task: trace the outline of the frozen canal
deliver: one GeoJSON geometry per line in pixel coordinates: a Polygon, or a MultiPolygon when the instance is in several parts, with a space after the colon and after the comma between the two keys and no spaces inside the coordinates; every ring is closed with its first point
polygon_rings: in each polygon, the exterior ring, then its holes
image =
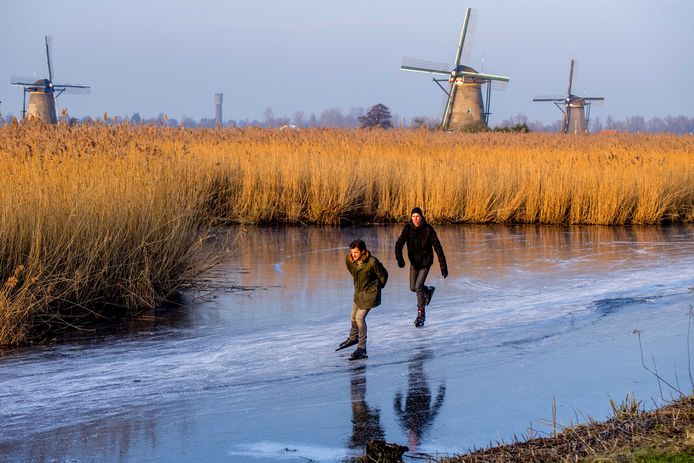
{"type": "MultiPolygon", "coordinates": [[[[564,426],[589,417],[603,419],[610,414],[610,399],[620,402],[631,392],[649,408],[662,401],[657,380],[642,367],[636,328],[640,331],[647,363],[685,391],[691,390],[687,368],[687,313],[694,300],[694,226],[660,228],[453,226],[437,226],[451,274],[443,281],[436,262],[428,280],[438,286],[423,328],[414,329],[415,297],[407,288],[408,269],[398,269],[392,250],[401,226],[380,226],[369,228],[261,228],[249,230],[239,242],[241,253],[209,276],[216,285],[242,285],[248,290],[183,296],[185,308],[146,328],[92,341],[0,353],[0,460],[5,461],[83,461],[334,462],[361,452],[367,440],[377,437],[409,446],[410,453],[451,454],[529,433],[529,427],[545,433],[552,429],[552,404],[556,401],[558,423],[564,426]],[[343,262],[350,240],[361,237],[391,273],[381,306],[369,313],[369,359],[349,363],[350,349],[334,353],[335,346],[347,336],[353,284],[343,262]]],[[[672,393],[663,385],[663,397],[672,393]]]]}

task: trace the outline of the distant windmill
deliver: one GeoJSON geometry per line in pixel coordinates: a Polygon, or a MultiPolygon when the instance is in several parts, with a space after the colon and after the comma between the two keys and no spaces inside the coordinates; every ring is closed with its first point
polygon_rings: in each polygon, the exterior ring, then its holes
{"type": "Polygon", "coordinates": [[[45,42],[48,72],[48,79],[44,79],[34,80],[30,78],[13,76],[10,84],[23,86],[23,100],[22,117],[36,118],[50,124],[55,124],[57,120],[55,104],[55,99],[63,93],[76,94],[85,94],[89,93],[89,86],[81,85],[57,84],[53,82],[53,74],[51,62],[50,41],[49,37],[45,35],[45,42]],[[26,108],[26,94],[29,93],[28,112],[26,108]]]}
{"type": "Polygon", "coordinates": [[[574,59],[571,59],[568,92],[566,97],[556,97],[534,98],[533,101],[548,101],[552,102],[563,112],[562,131],[564,133],[581,134],[588,133],[588,127],[590,115],[591,101],[604,101],[604,97],[579,97],[571,93],[572,89],[574,66],[574,59]]]}
{"type": "Polygon", "coordinates": [[[487,126],[490,113],[489,108],[492,81],[509,82],[509,77],[480,73],[471,67],[461,64],[461,59],[466,61],[469,54],[471,40],[465,41],[472,18],[475,13],[473,9],[467,8],[453,67],[443,64],[405,58],[400,70],[430,73],[448,76],[448,79],[433,79],[448,96],[441,124],[443,130],[457,130],[487,126]],[[487,83],[486,94],[486,105],[483,103],[481,85],[487,83]],[[439,82],[449,81],[450,87],[447,91],[439,82]]]}

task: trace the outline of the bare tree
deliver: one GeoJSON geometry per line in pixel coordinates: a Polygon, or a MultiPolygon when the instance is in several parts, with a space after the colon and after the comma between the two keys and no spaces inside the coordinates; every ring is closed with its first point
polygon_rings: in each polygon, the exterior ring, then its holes
{"type": "Polygon", "coordinates": [[[392,127],[392,117],[389,109],[384,105],[379,103],[371,107],[365,116],[360,116],[358,119],[361,125],[361,128],[378,128],[387,129],[392,127]]]}
{"type": "Polygon", "coordinates": [[[336,108],[329,108],[321,112],[319,119],[319,124],[324,127],[344,127],[344,116],[340,108],[334,107],[336,108]]]}
{"type": "Polygon", "coordinates": [[[304,127],[305,123],[305,117],[303,111],[296,111],[292,117],[292,123],[298,127],[304,127]]]}

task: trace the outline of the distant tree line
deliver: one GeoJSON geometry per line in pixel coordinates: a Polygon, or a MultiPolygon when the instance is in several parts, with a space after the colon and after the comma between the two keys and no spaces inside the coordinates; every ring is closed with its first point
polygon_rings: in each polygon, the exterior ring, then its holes
{"type": "MultiPolygon", "coordinates": [[[[299,128],[321,127],[330,128],[364,128],[379,127],[385,129],[393,127],[434,130],[438,127],[439,118],[420,116],[405,118],[392,114],[387,106],[379,103],[366,110],[362,107],[352,107],[346,113],[337,107],[324,110],[319,114],[296,111],[290,117],[283,115],[276,115],[271,107],[266,108],[262,119],[230,119],[223,122],[222,127],[252,127],[279,128],[287,126],[299,128]]],[[[606,129],[624,132],[694,134],[694,117],[678,116],[655,117],[647,119],[641,116],[634,116],[621,120],[617,120],[608,115],[603,121],[599,116],[589,122],[589,132],[596,133],[606,129]]],[[[106,114],[96,119],[89,116],[78,118],[70,117],[66,110],[58,117],[61,122],[74,124],[95,123],[119,124],[123,123],[192,128],[214,128],[216,124],[215,118],[204,118],[197,120],[184,115],[177,119],[162,113],[155,117],[142,117],[137,111],[129,116],[110,116],[106,114]]],[[[520,113],[502,121],[491,129],[498,131],[506,131],[557,132],[561,130],[561,118],[547,124],[537,120],[532,123],[525,114],[520,113]]],[[[14,116],[10,114],[0,115],[0,125],[11,122],[14,116]]]]}
{"type": "MultiPolygon", "coordinates": [[[[678,116],[655,117],[647,119],[641,116],[636,116],[628,117],[623,120],[616,120],[612,116],[608,116],[603,120],[598,117],[591,120],[589,124],[589,131],[592,133],[597,133],[603,130],[614,130],[618,132],[643,133],[663,133],[686,134],[694,134],[694,117],[678,116]]],[[[559,119],[552,123],[546,124],[539,121],[530,122],[526,116],[522,114],[518,114],[502,121],[498,126],[499,128],[527,125],[530,131],[535,132],[557,132],[561,130],[562,121],[559,119]]]]}

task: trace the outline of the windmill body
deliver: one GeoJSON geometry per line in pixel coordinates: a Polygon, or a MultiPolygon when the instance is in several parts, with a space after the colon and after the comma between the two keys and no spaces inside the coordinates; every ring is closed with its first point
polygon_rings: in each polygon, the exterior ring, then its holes
{"type": "Polygon", "coordinates": [[[51,124],[57,123],[57,118],[55,102],[55,91],[47,79],[36,80],[33,85],[26,87],[26,91],[29,95],[28,107],[26,111],[26,117],[33,119],[37,119],[45,122],[51,124]]]}
{"type": "Polygon", "coordinates": [[[53,82],[53,74],[52,69],[49,37],[45,37],[46,53],[49,77],[46,79],[41,79],[32,81],[32,79],[20,77],[14,77],[10,80],[12,85],[22,86],[24,94],[22,113],[23,118],[35,119],[49,124],[53,124],[57,123],[57,117],[55,99],[63,93],[80,94],[84,94],[89,93],[89,86],[81,85],[57,84],[53,82]],[[28,108],[26,101],[27,93],[29,95],[28,108]]]}
{"type": "MultiPolygon", "coordinates": [[[[486,126],[484,106],[482,95],[482,83],[471,77],[465,77],[461,78],[456,78],[451,87],[452,94],[450,112],[444,128],[448,130],[462,130],[477,127],[486,126]]],[[[462,66],[463,69],[468,72],[476,72],[472,67],[462,66]]]]}
{"type": "Polygon", "coordinates": [[[429,73],[449,77],[446,79],[433,79],[447,94],[446,106],[441,121],[441,128],[445,130],[466,130],[483,128],[487,126],[490,113],[489,108],[490,91],[492,81],[503,82],[509,82],[508,77],[478,72],[471,67],[461,64],[464,55],[469,49],[470,40],[466,41],[473,11],[471,8],[467,8],[453,67],[448,67],[447,65],[420,60],[412,60],[405,58],[400,70],[429,73]],[[481,87],[487,84],[487,98],[486,111],[481,87]],[[438,82],[446,82],[448,80],[448,90],[438,82]]]}
{"type": "Polygon", "coordinates": [[[579,134],[583,134],[588,133],[588,123],[586,119],[586,102],[580,99],[573,99],[565,104],[565,109],[563,117],[562,125],[564,133],[579,134]]]}
{"type": "Polygon", "coordinates": [[[574,67],[574,61],[572,58],[570,69],[567,97],[534,98],[533,101],[547,101],[552,102],[563,112],[562,127],[562,132],[570,134],[587,134],[588,132],[590,107],[593,101],[604,101],[604,97],[580,97],[572,94],[573,77],[574,67]]]}

